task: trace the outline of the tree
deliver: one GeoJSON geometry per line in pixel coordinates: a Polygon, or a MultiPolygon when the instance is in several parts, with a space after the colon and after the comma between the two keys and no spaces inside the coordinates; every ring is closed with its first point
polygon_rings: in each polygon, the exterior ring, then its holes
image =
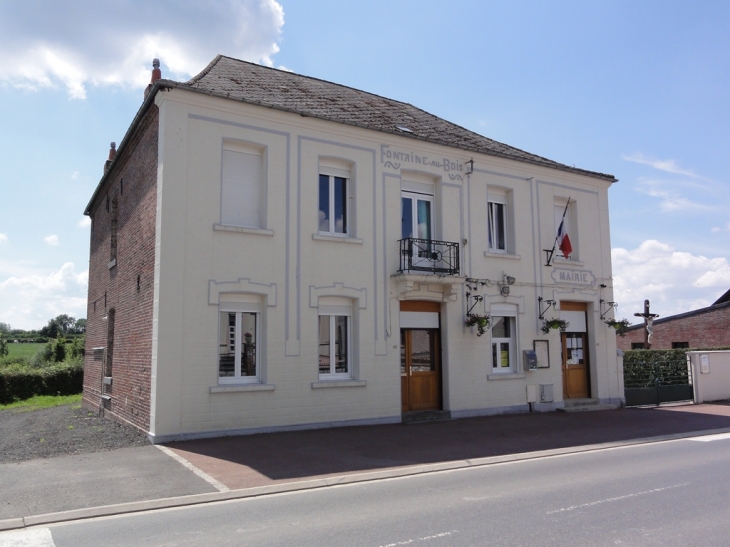
{"type": "Polygon", "coordinates": [[[42,337],[51,338],[56,338],[61,331],[59,324],[54,320],[56,319],[51,319],[46,326],[41,329],[40,334],[42,337]]]}
{"type": "Polygon", "coordinates": [[[9,351],[7,345],[7,341],[2,337],[0,337],[0,357],[3,357],[8,355],[9,351]]]}
{"type": "Polygon", "coordinates": [[[0,332],[5,333],[10,333],[12,330],[11,324],[0,322],[0,332]]]}
{"type": "Polygon", "coordinates": [[[84,334],[86,331],[86,319],[84,318],[80,318],[76,320],[74,327],[74,333],[77,334],[84,334]]]}

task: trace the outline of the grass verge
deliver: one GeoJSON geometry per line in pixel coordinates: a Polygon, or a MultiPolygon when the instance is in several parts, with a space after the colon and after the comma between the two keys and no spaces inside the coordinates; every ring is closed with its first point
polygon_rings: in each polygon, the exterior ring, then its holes
{"type": "Polygon", "coordinates": [[[17,412],[25,412],[65,405],[76,405],[80,407],[82,396],[80,393],[75,395],[59,396],[35,396],[22,401],[18,401],[4,405],[0,405],[0,410],[12,409],[17,412]]]}

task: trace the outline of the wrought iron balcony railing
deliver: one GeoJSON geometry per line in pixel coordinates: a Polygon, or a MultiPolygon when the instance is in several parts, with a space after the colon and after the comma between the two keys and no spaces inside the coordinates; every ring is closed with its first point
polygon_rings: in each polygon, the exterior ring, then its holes
{"type": "Polygon", "coordinates": [[[459,276],[459,243],[414,238],[400,239],[400,267],[399,272],[403,273],[416,272],[423,272],[441,275],[459,276]]]}

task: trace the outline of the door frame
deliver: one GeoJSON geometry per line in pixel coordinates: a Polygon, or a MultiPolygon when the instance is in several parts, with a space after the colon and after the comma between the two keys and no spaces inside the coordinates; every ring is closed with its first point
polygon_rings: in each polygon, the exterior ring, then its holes
{"type": "MultiPolygon", "coordinates": [[[[561,333],[560,339],[561,347],[561,368],[563,395],[564,400],[572,398],[568,396],[568,371],[566,339],[568,334],[580,334],[583,338],[583,358],[585,369],[585,388],[586,398],[591,398],[591,369],[590,346],[590,340],[587,325],[587,311],[588,307],[586,302],[564,301],[560,301],[560,311],[566,311],[583,312],[585,315],[585,322],[586,328],[582,331],[570,330],[570,326],[567,332],[561,333]]],[[[574,398],[584,398],[582,397],[571,397],[574,398]]]]}
{"type": "Polygon", "coordinates": [[[443,410],[443,371],[441,355],[442,344],[440,323],[441,315],[441,304],[437,302],[423,301],[400,301],[400,312],[417,312],[438,313],[439,322],[437,328],[404,327],[400,329],[401,349],[401,366],[405,365],[405,369],[401,374],[401,406],[402,412],[412,412],[411,398],[412,388],[411,380],[412,376],[409,369],[410,361],[409,350],[411,346],[409,335],[404,338],[404,332],[420,330],[435,332],[434,348],[433,349],[435,361],[436,372],[435,376],[437,395],[436,408],[428,410],[443,410]],[[403,361],[405,356],[405,364],[403,361]]]}

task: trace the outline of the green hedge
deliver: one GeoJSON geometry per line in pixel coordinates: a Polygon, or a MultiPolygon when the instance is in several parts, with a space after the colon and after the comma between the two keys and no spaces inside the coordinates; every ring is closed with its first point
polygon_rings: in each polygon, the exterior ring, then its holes
{"type": "Polygon", "coordinates": [[[83,365],[79,363],[62,363],[41,369],[9,370],[0,370],[0,404],[7,404],[19,400],[24,400],[37,395],[71,395],[81,393],[83,389],[83,365]]]}

